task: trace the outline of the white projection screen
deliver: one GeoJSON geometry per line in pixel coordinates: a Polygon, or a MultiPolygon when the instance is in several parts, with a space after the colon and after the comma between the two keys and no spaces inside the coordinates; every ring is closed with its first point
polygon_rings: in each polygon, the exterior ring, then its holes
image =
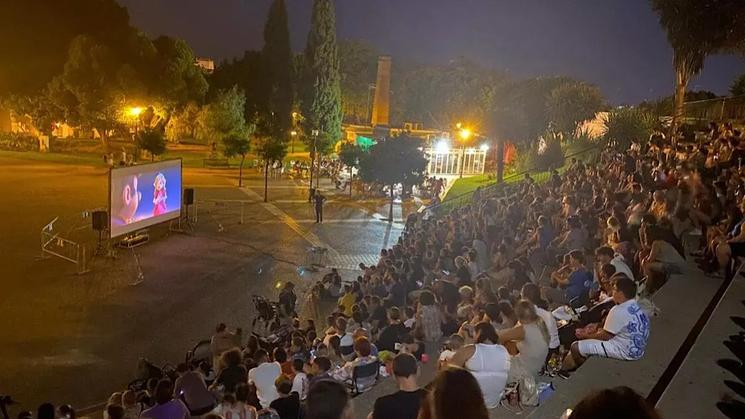
{"type": "Polygon", "coordinates": [[[111,238],[119,237],[156,224],[179,218],[181,214],[182,202],[182,161],[178,159],[112,169],[109,176],[109,229],[111,238]]]}

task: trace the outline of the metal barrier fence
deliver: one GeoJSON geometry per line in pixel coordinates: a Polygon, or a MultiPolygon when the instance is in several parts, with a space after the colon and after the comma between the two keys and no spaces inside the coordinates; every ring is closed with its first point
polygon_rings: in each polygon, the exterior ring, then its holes
{"type": "Polygon", "coordinates": [[[726,121],[741,120],[745,119],[745,95],[741,96],[727,97],[688,102],[684,103],[686,120],[707,121],[726,121]]]}
{"type": "Polygon", "coordinates": [[[88,252],[85,244],[81,242],[77,242],[62,236],[62,232],[55,228],[55,224],[59,221],[59,217],[56,217],[42,228],[40,235],[41,243],[41,258],[53,256],[74,264],[77,266],[77,273],[82,274],[88,272],[88,252]]]}
{"type": "MultiPolygon", "coordinates": [[[[520,181],[527,174],[531,175],[535,182],[540,183],[545,183],[550,179],[552,169],[546,170],[541,170],[534,168],[522,172],[514,173],[503,178],[501,183],[494,182],[481,188],[482,195],[492,195],[505,186],[520,181]]],[[[426,210],[436,212],[449,212],[454,209],[462,207],[471,203],[475,190],[467,192],[446,200],[438,204],[427,207],[426,210]]],[[[599,149],[599,146],[594,146],[571,154],[564,156],[564,161],[580,156],[584,156],[599,149]]]]}

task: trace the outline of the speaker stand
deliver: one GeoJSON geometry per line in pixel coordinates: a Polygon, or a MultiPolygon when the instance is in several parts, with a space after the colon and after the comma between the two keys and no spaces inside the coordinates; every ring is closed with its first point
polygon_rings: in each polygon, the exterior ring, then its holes
{"type": "Polygon", "coordinates": [[[169,225],[169,231],[172,232],[190,235],[194,235],[194,226],[189,216],[189,205],[185,205],[185,216],[180,217],[176,220],[171,221],[169,225]]]}
{"type": "Polygon", "coordinates": [[[98,237],[96,247],[93,256],[108,255],[111,253],[109,247],[109,241],[104,239],[104,230],[98,230],[98,237]]]}

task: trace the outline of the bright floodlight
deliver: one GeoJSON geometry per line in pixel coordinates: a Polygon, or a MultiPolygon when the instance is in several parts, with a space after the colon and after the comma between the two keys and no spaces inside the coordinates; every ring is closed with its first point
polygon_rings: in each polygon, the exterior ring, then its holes
{"type": "Polygon", "coordinates": [[[140,115],[142,113],[144,109],[141,107],[133,107],[129,109],[129,114],[134,117],[136,117],[140,115]]]}
{"type": "Polygon", "coordinates": [[[461,130],[459,134],[462,140],[467,140],[471,137],[472,133],[469,129],[465,128],[461,130]]]}
{"type": "Polygon", "coordinates": [[[483,144],[480,146],[480,150],[484,152],[488,151],[489,149],[489,145],[487,144],[483,144]]]}
{"type": "Polygon", "coordinates": [[[435,152],[439,154],[446,154],[448,153],[450,148],[448,143],[444,140],[441,140],[435,144],[435,152]]]}

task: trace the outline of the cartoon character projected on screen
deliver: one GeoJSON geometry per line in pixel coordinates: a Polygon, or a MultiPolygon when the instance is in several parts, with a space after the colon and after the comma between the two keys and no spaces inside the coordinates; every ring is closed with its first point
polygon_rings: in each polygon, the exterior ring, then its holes
{"type": "Polygon", "coordinates": [[[167,212],[167,206],[166,202],[167,198],[166,182],[166,178],[162,173],[158,173],[155,178],[153,185],[154,186],[153,199],[154,208],[153,209],[153,216],[157,216],[163,214],[167,212]]]}
{"type": "Polygon", "coordinates": [[[118,205],[112,209],[112,213],[113,221],[119,225],[126,225],[137,221],[135,217],[140,202],[142,198],[142,194],[138,189],[138,177],[133,175],[122,178],[119,185],[120,192],[118,197],[115,197],[113,204],[118,205]]]}

